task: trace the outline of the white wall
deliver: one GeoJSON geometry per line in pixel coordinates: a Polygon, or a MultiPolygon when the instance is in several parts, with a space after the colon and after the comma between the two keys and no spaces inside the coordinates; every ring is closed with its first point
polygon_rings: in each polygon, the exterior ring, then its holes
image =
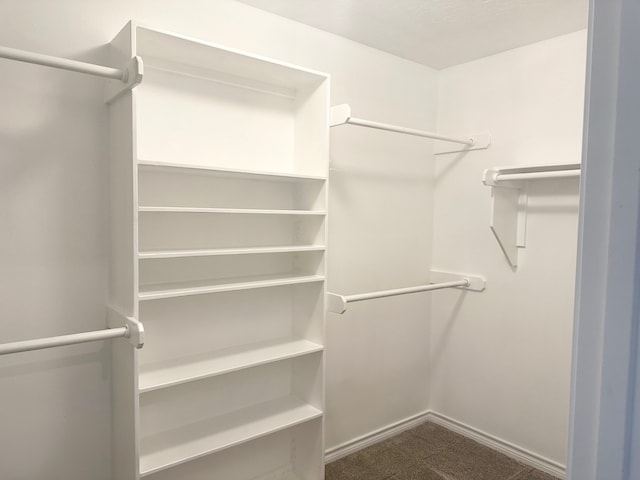
{"type": "MultiPolygon", "coordinates": [[[[98,79],[0,59],[0,136],[0,197],[3,232],[0,242],[2,328],[0,342],[103,328],[107,290],[108,221],[107,110],[102,101],[102,82],[98,79]]],[[[130,17],[160,28],[247,50],[332,74],[332,104],[349,102],[358,116],[427,129],[435,128],[435,72],[425,67],[230,1],[108,0],[77,1],[7,0],[0,3],[0,45],[99,63],[106,62],[106,45],[130,17]]],[[[342,294],[421,283],[427,278],[431,255],[432,170],[430,141],[402,138],[382,132],[357,132],[355,127],[341,127],[332,140],[329,289],[342,294]]],[[[109,478],[109,354],[105,344],[98,343],[2,357],[0,363],[0,477],[14,480],[27,479],[101,480],[109,478]]],[[[428,408],[427,364],[429,317],[426,295],[358,304],[346,316],[329,316],[327,327],[327,447],[334,446],[428,408]]]]}
{"type": "Polygon", "coordinates": [[[587,32],[583,31],[527,46],[439,72],[438,130],[444,133],[490,131],[494,140],[490,149],[459,156],[441,156],[437,159],[433,260],[434,268],[486,275],[488,283],[484,294],[444,291],[433,296],[431,355],[431,409],[562,465],[566,455],[578,209],[578,180],[539,181],[530,184],[526,247],[519,250],[519,265],[515,271],[509,266],[489,228],[491,189],[481,184],[483,170],[495,166],[580,162],[587,32]]]}

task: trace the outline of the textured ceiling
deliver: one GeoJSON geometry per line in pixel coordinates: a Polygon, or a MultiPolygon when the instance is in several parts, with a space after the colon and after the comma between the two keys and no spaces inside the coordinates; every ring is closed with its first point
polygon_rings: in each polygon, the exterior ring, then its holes
{"type": "Polygon", "coordinates": [[[238,0],[244,3],[353,40],[390,53],[439,69],[458,64],[531,43],[586,28],[588,19],[588,0],[238,0]]]}

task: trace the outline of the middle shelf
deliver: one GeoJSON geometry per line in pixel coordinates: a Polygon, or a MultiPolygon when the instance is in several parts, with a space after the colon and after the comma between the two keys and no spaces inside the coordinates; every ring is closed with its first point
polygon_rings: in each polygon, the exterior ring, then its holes
{"type": "Polygon", "coordinates": [[[307,250],[299,252],[295,251],[260,253],[239,255],[181,256],[156,258],[142,257],[139,261],[139,286],[138,299],[144,300],[213,293],[234,290],[241,290],[324,281],[324,250],[307,250]]]}
{"type": "Polygon", "coordinates": [[[144,392],[232,372],[240,369],[247,368],[321,351],[323,346],[307,340],[287,337],[223,349],[179,358],[160,361],[154,363],[141,365],[139,372],[139,391],[144,392]]]}
{"type": "Polygon", "coordinates": [[[326,211],[320,210],[295,210],[273,209],[251,209],[208,207],[190,207],[168,206],[140,206],[137,210],[141,213],[197,213],[249,215],[315,215],[322,216],[326,215],[326,211]]]}
{"type": "Polygon", "coordinates": [[[138,253],[138,259],[145,259],[173,258],[186,257],[217,256],[254,254],[269,253],[289,253],[317,251],[324,251],[324,245],[285,245],[281,246],[255,247],[244,247],[242,248],[234,247],[211,249],[201,249],[181,250],[177,249],[169,250],[158,250],[142,251],[138,253]]]}
{"type": "Polygon", "coordinates": [[[326,178],[322,177],[287,173],[278,174],[269,172],[252,172],[241,170],[219,169],[156,163],[145,162],[138,164],[138,198],[141,212],[159,212],[166,211],[182,212],[190,210],[197,212],[218,213],[283,214],[305,214],[316,215],[325,214],[326,178]]]}
{"type": "Polygon", "coordinates": [[[172,282],[144,285],[140,284],[138,297],[140,301],[204,294],[280,286],[324,281],[324,275],[306,275],[282,274],[280,275],[262,275],[191,281],[172,282]]]}

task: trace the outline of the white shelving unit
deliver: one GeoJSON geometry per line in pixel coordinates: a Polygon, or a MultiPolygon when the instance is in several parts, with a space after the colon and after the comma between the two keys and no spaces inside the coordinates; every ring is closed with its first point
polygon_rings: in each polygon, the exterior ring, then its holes
{"type": "Polygon", "coordinates": [[[114,63],[139,56],[144,64],[144,81],[135,89],[110,100],[111,138],[112,231],[111,306],[145,325],[145,347],[139,351],[113,344],[113,478],[120,480],[147,478],[154,480],[220,478],[237,480],[272,479],[320,480],[324,477],[323,459],[325,268],[328,154],[329,80],[326,75],[131,23],[111,42],[114,63]]]}

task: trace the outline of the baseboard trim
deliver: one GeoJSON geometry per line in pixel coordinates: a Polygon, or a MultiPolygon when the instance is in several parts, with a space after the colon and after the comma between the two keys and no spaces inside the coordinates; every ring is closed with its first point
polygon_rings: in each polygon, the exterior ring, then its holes
{"type": "Polygon", "coordinates": [[[486,446],[520,462],[557,477],[564,479],[566,475],[566,470],[564,465],[532,452],[475,428],[433,411],[429,410],[397,422],[326,450],[325,455],[325,463],[329,463],[356,452],[428,421],[432,422],[486,446]]]}
{"type": "Polygon", "coordinates": [[[564,479],[566,474],[565,466],[559,463],[527,450],[509,442],[436,412],[430,411],[427,415],[426,420],[432,422],[475,441],[501,453],[522,463],[531,466],[551,475],[564,479]]]}
{"type": "Polygon", "coordinates": [[[389,425],[329,449],[325,450],[325,463],[329,463],[385,440],[404,431],[415,427],[427,421],[427,417],[431,411],[425,411],[389,425]]]}

